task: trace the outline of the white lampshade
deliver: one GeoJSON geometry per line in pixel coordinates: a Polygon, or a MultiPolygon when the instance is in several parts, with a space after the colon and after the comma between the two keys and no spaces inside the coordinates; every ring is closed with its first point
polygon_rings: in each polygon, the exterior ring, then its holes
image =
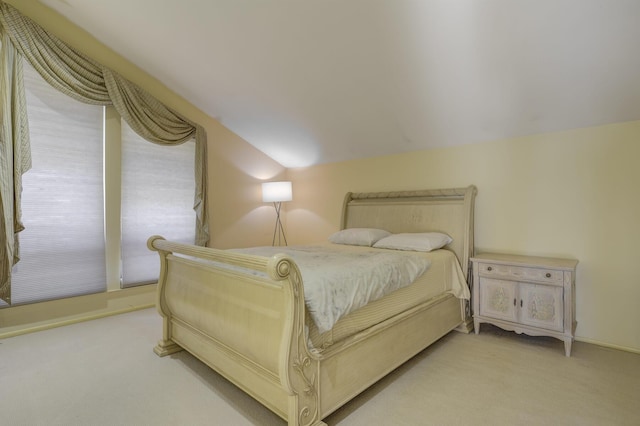
{"type": "Polygon", "coordinates": [[[292,200],[292,183],[288,181],[282,181],[280,182],[268,182],[262,183],[262,188],[263,202],[283,202],[292,200]]]}

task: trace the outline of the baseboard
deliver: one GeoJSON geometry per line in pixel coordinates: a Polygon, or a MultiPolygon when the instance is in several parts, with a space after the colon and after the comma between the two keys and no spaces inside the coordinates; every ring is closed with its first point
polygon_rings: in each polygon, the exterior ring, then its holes
{"type": "Polygon", "coordinates": [[[77,323],[147,308],[155,306],[156,290],[157,284],[147,285],[107,292],[49,301],[0,309],[0,339],[77,323]]]}
{"type": "Polygon", "coordinates": [[[640,348],[635,348],[618,345],[613,344],[600,341],[581,337],[575,337],[574,341],[577,341],[591,344],[608,348],[629,352],[633,353],[640,354],[640,348]]]}

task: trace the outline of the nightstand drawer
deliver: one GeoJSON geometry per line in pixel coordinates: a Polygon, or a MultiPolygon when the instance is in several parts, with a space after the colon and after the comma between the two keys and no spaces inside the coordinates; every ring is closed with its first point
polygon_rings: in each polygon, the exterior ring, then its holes
{"type": "Polygon", "coordinates": [[[479,263],[479,273],[484,276],[507,279],[530,281],[560,285],[563,285],[563,271],[540,268],[524,267],[499,264],[485,263],[479,263]]]}

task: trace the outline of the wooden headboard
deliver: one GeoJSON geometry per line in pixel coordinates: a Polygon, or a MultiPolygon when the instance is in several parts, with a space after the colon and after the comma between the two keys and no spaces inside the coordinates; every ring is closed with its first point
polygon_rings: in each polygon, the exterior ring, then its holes
{"type": "Polygon", "coordinates": [[[470,259],[474,254],[474,205],[477,188],[472,185],[465,188],[439,189],[411,191],[361,193],[347,193],[344,201],[341,224],[341,229],[352,228],[379,228],[394,233],[423,232],[443,232],[453,237],[453,242],[445,247],[456,254],[465,275],[469,280],[470,259]]]}

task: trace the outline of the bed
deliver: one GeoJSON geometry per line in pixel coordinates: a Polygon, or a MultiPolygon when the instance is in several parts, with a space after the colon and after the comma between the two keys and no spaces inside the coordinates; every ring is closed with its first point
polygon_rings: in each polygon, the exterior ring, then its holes
{"type": "MultiPolygon", "coordinates": [[[[454,296],[451,292],[433,293],[402,309],[384,307],[385,299],[408,293],[409,299],[417,299],[414,283],[341,318],[331,331],[322,333],[313,330],[305,304],[302,275],[294,260],[289,255],[279,254],[267,257],[234,251],[200,247],[167,241],[158,235],[148,239],[148,247],[158,252],[161,260],[156,306],[163,319],[162,338],[154,349],[156,355],[165,356],[185,349],[292,425],[324,425],[322,419],[394,369],[452,330],[470,332],[472,325],[468,300],[454,296]],[[386,309],[387,317],[370,322],[367,318],[386,309]]],[[[476,187],[463,188],[346,194],[342,210],[341,229],[362,228],[384,229],[393,233],[442,232],[452,237],[453,241],[442,249],[432,252],[433,259],[452,257],[459,275],[470,280],[470,259],[473,255],[473,222],[476,187]]],[[[425,275],[446,271],[437,263],[433,263],[425,275]]]]}

